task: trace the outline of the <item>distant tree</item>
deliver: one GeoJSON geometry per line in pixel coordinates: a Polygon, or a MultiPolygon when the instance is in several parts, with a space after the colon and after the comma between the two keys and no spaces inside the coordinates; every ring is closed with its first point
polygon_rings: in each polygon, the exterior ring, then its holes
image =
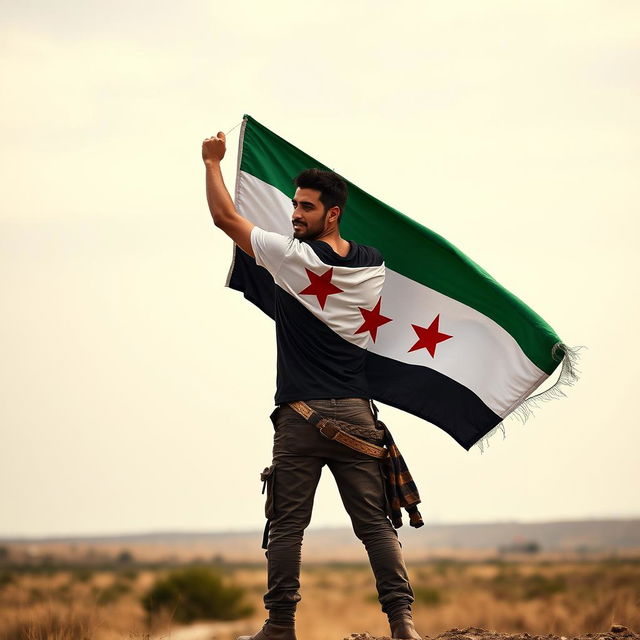
{"type": "Polygon", "coordinates": [[[126,549],[123,550],[117,555],[116,560],[119,564],[129,564],[133,563],[134,559],[133,553],[126,549]]]}

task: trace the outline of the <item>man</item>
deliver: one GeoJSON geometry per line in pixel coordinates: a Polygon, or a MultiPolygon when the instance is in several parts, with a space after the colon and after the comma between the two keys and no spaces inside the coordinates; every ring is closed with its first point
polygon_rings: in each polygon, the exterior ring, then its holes
{"type": "Polygon", "coordinates": [[[384,262],[378,250],[342,239],[339,228],[347,197],[346,183],[335,173],[309,168],[293,180],[297,187],[292,202],[292,238],[260,229],[237,212],[222,179],[220,164],[227,148],[223,132],[203,141],[202,155],[206,170],[206,194],[213,221],[244,251],[270,272],[276,285],[275,312],[278,354],[276,408],[271,417],[274,428],[273,464],[263,475],[267,488],[267,530],[268,590],[263,599],[270,616],[258,633],[238,640],[295,640],[295,612],[299,594],[300,553],[303,533],[310,520],[314,496],[323,465],[329,465],[356,534],[368,552],[383,612],[388,616],[393,639],[421,640],[412,622],[411,605],[414,599],[395,530],[389,520],[381,460],[324,437],[319,430],[288,405],[301,400],[323,417],[345,421],[355,436],[380,446],[383,436],[372,414],[364,370],[368,332],[344,332],[343,326],[353,326],[355,318],[362,320],[360,309],[372,309],[379,300],[384,280],[384,262]]]}

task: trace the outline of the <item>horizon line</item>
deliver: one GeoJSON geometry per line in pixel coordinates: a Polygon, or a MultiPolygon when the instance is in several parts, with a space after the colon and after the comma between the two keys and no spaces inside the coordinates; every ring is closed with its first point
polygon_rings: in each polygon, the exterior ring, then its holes
{"type": "MultiPolygon", "coordinates": [[[[231,529],[148,529],[135,531],[103,532],[32,534],[0,534],[0,543],[17,542],[49,542],[56,541],[134,538],[170,536],[253,535],[261,532],[261,527],[255,528],[231,529]]],[[[433,522],[424,524],[433,527],[468,526],[512,525],[517,524],[526,525],[549,524],[584,523],[615,521],[619,522],[624,521],[631,522],[640,520],[640,514],[635,515],[616,515],[573,518],[552,518],[540,520],[503,519],[505,520],[433,522]]],[[[329,525],[325,526],[309,527],[307,531],[327,531],[350,530],[349,525],[329,525]]]]}

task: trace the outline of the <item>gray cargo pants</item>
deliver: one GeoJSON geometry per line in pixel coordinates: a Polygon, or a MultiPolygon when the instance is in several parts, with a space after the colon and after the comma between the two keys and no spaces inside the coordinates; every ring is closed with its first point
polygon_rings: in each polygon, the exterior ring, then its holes
{"type": "MultiPolygon", "coordinates": [[[[268,563],[268,590],[263,599],[271,620],[283,623],[293,623],[296,606],[300,600],[299,581],[303,532],[310,522],[315,493],[323,465],[327,464],[335,479],[345,508],[351,519],[355,534],[365,546],[374,575],[382,610],[391,620],[409,610],[414,598],[409,582],[397,534],[388,518],[382,464],[379,460],[327,439],[314,427],[287,405],[282,405],[271,414],[275,432],[271,472],[266,481],[267,486],[266,515],[269,521],[269,534],[266,555],[268,563]]],[[[374,421],[368,400],[360,398],[306,401],[321,415],[360,425],[373,425],[374,421]]]]}

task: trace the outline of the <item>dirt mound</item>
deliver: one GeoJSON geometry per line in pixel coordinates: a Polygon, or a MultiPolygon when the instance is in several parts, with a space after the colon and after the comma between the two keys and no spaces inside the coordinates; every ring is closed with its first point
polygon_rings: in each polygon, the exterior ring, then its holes
{"type": "MultiPolygon", "coordinates": [[[[551,634],[543,635],[532,635],[528,633],[512,634],[498,632],[475,627],[469,627],[462,629],[454,628],[435,637],[423,636],[423,640],[640,640],[640,635],[621,625],[613,625],[608,632],[590,633],[580,636],[574,636],[570,639],[564,636],[555,636],[551,634]]],[[[343,640],[390,640],[389,636],[375,637],[365,632],[364,634],[354,634],[343,640]]]]}

